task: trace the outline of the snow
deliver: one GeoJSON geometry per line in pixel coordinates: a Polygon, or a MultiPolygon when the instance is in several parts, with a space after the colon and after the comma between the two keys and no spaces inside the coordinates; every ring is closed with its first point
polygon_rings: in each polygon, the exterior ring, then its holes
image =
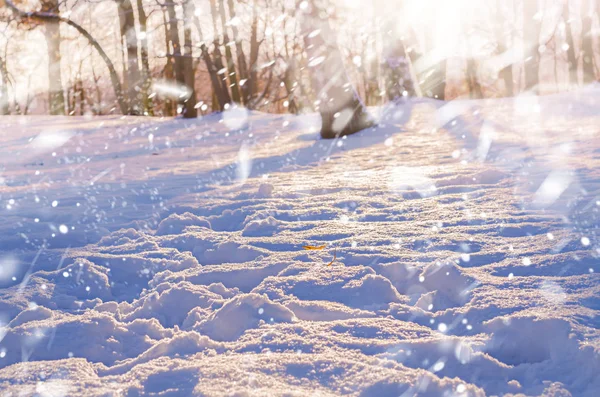
{"type": "Polygon", "coordinates": [[[124,117],[5,117],[0,120],[0,316],[0,390],[7,395],[235,395],[474,396],[510,394],[596,396],[600,391],[600,245],[598,238],[600,191],[599,86],[592,86],[580,91],[545,97],[443,102],[415,99],[373,110],[380,119],[379,127],[334,141],[317,140],[318,115],[269,115],[236,107],[195,120],[124,117]],[[323,250],[302,250],[304,245],[326,245],[323,250]]]}

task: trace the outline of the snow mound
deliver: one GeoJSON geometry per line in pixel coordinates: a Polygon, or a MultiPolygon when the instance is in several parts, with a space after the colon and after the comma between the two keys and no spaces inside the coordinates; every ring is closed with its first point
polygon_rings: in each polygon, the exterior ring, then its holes
{"type": "Polygon", "coordinates": [[[211,225],[209,221],[205,219],[188,212],[181,214],[171,214],[160,222],[156,231],[156,235],[161,236],[166,235],[181,234],[187,227],[192,226],[205,227],[203,228],[211,229],[211,225]]]}
{"type": "Polygon", "coordinates": [[[3,391],[10,390],[18,396],[63,397],[85,393],[86,395],[101,396],[97,391],[103,389],[103,380],[99,378],[93,364],[82,358],[72,358],[47,361],[29,362],[18,363],[0,370],[0,387],[3,391]]]}
{"type": "Polygon", "coordinates": [[[87,259],[95,265],[94,268],[101,267],[105,269],[107,273],[113,295],[131,299],[136,298],[143,288],[147,287],[148,282],[157,274],[167,270],[178,271],[199,266],[197,259],[192,256],[189,252],[177,253],[166,252],[159,250],[157,251],[144,251],[137,253],[130,253],[117,255],[113,253],[96,253],[88,255],[87,259]]]}
{"type": "Polygon", "coordinates": [[[333,302],[313,301],[303,301],[296,299],[294,299],[289,301],[285,302],[285,306],[292,310],[295,316],[300,320],[313,321],[328,321],[343,320],[361,317],[372,317],[375,315],[370,312],[351,308],[347,306],[333,302]]]}
{"type": "Polygon", "coordinates": [[[565,357],[564,353],[569,350],[578,351],[578,345],[570,338],[571,328],[569,323],[561,319],[537,319],[530,317],[514,317],[495,318],[486,324],[486,328],[492,333],[492,337],[486,347],[486,352],[497,359],[510,365],[517,365],[527,363],[537,363],[549,360],[558,360],[565,357]]]}
{"type": "Polygon", "coordinates": [[[273,299],[281,299],[285,295],[291,295],[301,300],[313,300],[334,301],[354,308],[367,309],[387,306],[391,303],[400,303],[408,301],[405,297],[401,296],[388,279],[376,274],[373,269],[362,266],[345,267],[341,266],[318,266],[308,271],[284,277],[270,277],[264,280],[253,292],[265,293],[273,299]]]}
{"type": "Polygon", "coordinates": [[[265,219],[253,220],[249,221],[244,227],[242,235],[248,237],[271,236],[275,235],[278,231],[281,222],[277,220],[271,216],[270,216],[265,219]]]}
{"type": "Polygon", "coordinates": [[[262,250],[231,241],[218,244],[213,248],[207,249],[202,252],[195,251],[194,253],[200,264],[213,265],[227,263],[241,263],[253,261],[265,253],[262,250]]]}
{"type": "Polygon", "coordinates": [[[54,285],[54,293],[57,294],[72,296],[78,299],[91,299],[98,298],[103,301],[113,300],[109,278],[109,273],[108,269],[97,265],[83,258],[79,258],[73,263],[61,269],[51,272],[39,272],[38,276],[47,280],[50,285],[54,285]]]}
{"type": "Polygon", "coordinates": [[[422,282],[423,287],[430,292],[422,295],[416,303],[416,306],[426,310],[432,311],[444,310],[448,308],[464,305],[471,296],[472,289],[476,287],[477,283],[472,278],[465,276],[459,267],[453,264],[449,265],[445,265],[431,264],[425,268],[419,277],[422,282]]]}
{"type": "Polygon", "coordinates": [[[179,333],[168,339],[164,339],[154,345],[136,357],[132,359],[124,361],[105,370],[98,371],[103,375],[111,375],[124,373],[132,369],[134,366],[148,362],[161,357],[183,357],[197,353],[211,347],[218,347],[218,345],[207,337],[199,334],[193,331],[179,333]]]}
{"type": "Polygon", "coordinates": [[[133,228],[128,228],[126,229],[121,229],[113,232],[101,238],[97,245],[106,247],[111,246],[117,246],[126,245],[140,241],[146,241],[146,237],[143,232],[137,230],[133,228]]]}
{"type": "Polygon", "coordinates": [[[70,357],[74,355],[85,358],[92,362],[100,362],[106,365],[112,365],[118,360],[137,356],[150,347],[152,343],[145,333],[139,334],[129,329],[121,324],[108,314],[91,311],[82,316],[54,312],[50,318],[46,315],[39,316],[37,320],[25,322],[17,321],[16,325],[9,327],[4,337],[0,343],[0,351],[5,351],[5,356],[0,362],[2,367],[22,361],[33,360],[50,360],[70,357]]]}
{"type": "Polygon", "coordinates": [[[271,301],[266,296],[253,293],[238,296],[229,301],[218,310],[205,321],[199,324],[196,328],[199,332],[208,335],[211,339],[219,341],[233,341],[240,337],[247,329],[259,327],[262,324],[272,324],[295,321],[294,313],[283,305],[271,301]]]}
{"type": "Polygon", "coordinates": [[[258,198],[271,198],[273,194],[274,188],[273,184],[267,183],[261,183],[255,196],[258,198]]]}
{"type": "Polygon", "coordinates": [[[52,317],[52,310],[42,307],[37,307],[35,308],[27,309],[18,314],[8,325],[10,327],[16,327],[28,322],[45,320],[52,317]]]}
{"type": "Polygon", "coordinates": [[[204,286],[197,286],[185,281],[182,281],[176,284],[166,283],[160,284],[131,304],[124,302],[119,306],[120,320],[128,322],[134,319],[144,318],[148,319],[155,318],[165,327],[172,327],[176,325],[181,325],[188,316],[189,312],[195,308],[208,308],[215,304],[218,305],[222,304],[226,298],[229,298],[236,293],[226,289],[222,290],[222,295],[213,291],[210,287],[204,286]]]}
{"type": "Polygon", "coordinates": [[[238,209],[231,210],[233,209],[225,209],[221,214],[217,215],[212,215],[207,218],[211,225],[213,230],[218,231],[230,231],[239,230],[248,215],[251,215],[251,213],[244,209],[238,209]]]}
{"type": "Polygon", "coordinates": [[[180,281],[188,281],[193,284],[200,285],[209,285],[219,283],[228,288],[237,288],[244,292],[250,292],[269,276],[276,275],[290,264],[284,262],[276,263],[254,263],[246,264],[241,268],[232,264],[225,264],[218,266],[207,266],[187,269],[187,270],[174,273],[170,272],[165,272],[156,276],[150,286],[157,285],[164,282],[176,283],[180,281]]]}

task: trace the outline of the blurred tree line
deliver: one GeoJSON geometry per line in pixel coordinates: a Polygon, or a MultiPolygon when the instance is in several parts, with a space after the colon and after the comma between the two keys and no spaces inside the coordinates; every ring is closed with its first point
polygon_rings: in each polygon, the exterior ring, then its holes
{"type": "MultiPolygon", "coordinates": [[[[328,117],[331,125],[349,105],[357,118],[356,109],[416,95],[441,99],[513,96],[523,93],[542,94],[571,89],[597,80],[600,54],[598,37],[600,0],[499,0],[482,2],[422,0],[373,1],[273,0],[3,0],[0,15],[0,114],[24,114],[35,112],[31,104],[45,102],[43,113],[62,115],[123,113],[127,115],[180,116],[191,118],[239,104],[250,109],[296,113],[319,110],[328,117]],[[34,46],[41,64],[29,69],[19,42],[32,32],[43,38],[34,46]],[[41,94],[34,81],[47,80],[47,90],[41,94]],[[32,74],[42,68],[46,70],[43,77],[32,74]]],[[[364,117],[357,125],[369,125],[364,117]]]]}

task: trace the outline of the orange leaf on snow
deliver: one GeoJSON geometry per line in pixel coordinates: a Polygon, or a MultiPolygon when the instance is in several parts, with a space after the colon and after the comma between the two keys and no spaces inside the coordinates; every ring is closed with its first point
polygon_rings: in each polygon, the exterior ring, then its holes
{"type": "Polygon", "coordinates": [[[303,249],[308,250],[322,250],[327,246],[325,245],[317,246],[313,246],[307,245],[308,246],[303,246],[303,249]]]}

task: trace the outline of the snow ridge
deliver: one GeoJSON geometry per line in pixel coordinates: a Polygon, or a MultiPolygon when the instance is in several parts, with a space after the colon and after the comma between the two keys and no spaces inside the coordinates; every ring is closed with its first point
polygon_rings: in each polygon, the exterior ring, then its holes
{"type": "Polygon", "coordinates": [[[588,103],[600,97],[598,88],[578,94],[539,98],[534,116],[514,111],[515,102],[508,100],[448,104],[424,101],[404,104],[402,124],[392,116],[398,109],[382,109],[380,127],[327,143],[313,139],[318,121],[314,115],[295,117],[246,112],[236,115],[235,123],[214,115],[195,121],[175,119],[149,122],[135,117],[84,119],[73,125],[50,118],[5,119],[0,147],[19,153],[21,136],[52,138],[43,130],[64,131],[70,138],[34,160],[10,161],[2,168],[1,211],[5,221],[0,227],[0,388],[9,395],[233,395],[474,396],[510,394],[596,396],[600,391],[600,301],[598,229],[600,165],[597,114],[556,112],[580,101],[588,103]],[[304,251],[302,245],[325,245],[324,250],[304,251]],[[153,131],[152,149],[145,135],[153,131]]]}

